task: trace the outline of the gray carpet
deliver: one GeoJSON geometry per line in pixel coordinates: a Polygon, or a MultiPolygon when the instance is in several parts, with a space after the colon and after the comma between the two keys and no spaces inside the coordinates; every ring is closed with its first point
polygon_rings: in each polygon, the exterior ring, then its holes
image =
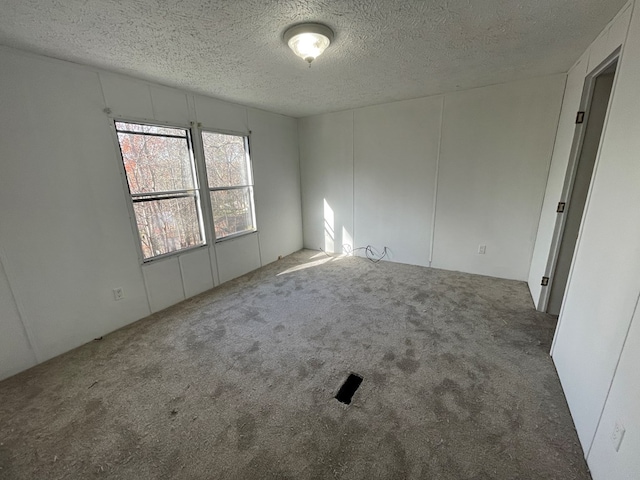
{"type": "Polygon", "coordinates": [[[362,258],[332,259],[319,252],[303,251],[168,309],[0,383],[0,479],[111,478],[264,479],[585,479],[589,476],[554,367],[548,354],[556,319],[534,311],[525,283],[385,262],[374,264],[362,258]],[[332,398],[351,371],[365,378],[349,406],[332,398]]]}

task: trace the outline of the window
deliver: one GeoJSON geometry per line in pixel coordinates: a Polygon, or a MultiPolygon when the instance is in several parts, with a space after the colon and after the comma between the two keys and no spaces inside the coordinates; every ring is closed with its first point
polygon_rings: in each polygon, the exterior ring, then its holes
{"type": "Polygon", "coordinates": [[[203,245],[205,241],[202,219],[201,208],[190,133],[188,129],[119,122],[115,121],[115,125],[137,226],[143,257],[146,260],[188,248],[203,245]]]}
{"type": "Polygon", "coordinates": [[[121,121],[117,120],[115,126],[141,248],[142,257],[145,261],[205,244],[208,237],[218,240],[256,231],[256,226],[253,193],[253,183],[247,136],[201,131],[202,151],[193,147],[191,129],[171,126],[162,126],[121,121]],[[200,189],[198,178],[208,179],[207,185],[200,189]]]}
{"type": "Polygon", "coordinates": [[[203,146],[214,225],[215,236],[218,240],[229,236],[256,230],[253,193],[253,183],[247,137],[203,131],[202,136],[203,146]]]}

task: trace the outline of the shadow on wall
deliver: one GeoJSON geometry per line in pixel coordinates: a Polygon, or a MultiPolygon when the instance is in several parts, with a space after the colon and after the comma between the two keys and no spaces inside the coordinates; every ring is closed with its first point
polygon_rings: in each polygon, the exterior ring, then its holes
{"type": "Polygon", "coordinates": [[[334,211],[325,198],[323,199],[324,209],[324,244],[323,248],[326,252],[346,254],[353,251],[353,237],[344,226],[339,227],[336,229],[334,211]],[[336,230],[339,232],[336,234],[336,230]]]}

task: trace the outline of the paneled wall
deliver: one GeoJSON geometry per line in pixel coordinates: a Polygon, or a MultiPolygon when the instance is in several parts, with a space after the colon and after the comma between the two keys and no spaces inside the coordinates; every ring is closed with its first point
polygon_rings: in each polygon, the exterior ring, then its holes
{"type": "Polygon", "coordinates": [[[357,247],[366,239],[366,244],[392,247],[392,258],[397,262],[428,265],[431,249],[431,232],[435,203],[435,182],[425,180],[435,178],[438,166],[439,146],[443,99],[439,97],[429,97],[354,110],[354,233],[357,247]]]}
{"type": "Polygon", "coordinates": [[[379,249],[389,247],[389,260],[521,280],[527,279],[565,83],[565,74],[545,77],[323,115],[304,118],[299,121],[303,204],[304,241],[305,247],[343,253],[353,247],[372,245],[379,249]],[[486,254],[478,254],[479,245],[486,245],[486,254]]]}
{"type": "MultiPolygon", "coordinates": [[[[640,469],[640,409],[638,401],[640,393],[640,377],[637,372],[640,355],[640,335],[638,305],[640,294],[640,165],[638,154],[640,147],[637,113],[640,108],[640,13],[637,2],[624,9],[587,50],[574,70],[573,88],[581,91],[585,76],[621,44],[622,50],[589,194],[552,350],[552,354],[593,478],[611,480],[638,478],[640,469]],[[612,437],[617,423],[626,429],[620,448],[616,451],[612,437]]],[[[566,127],[559,130],[556,144],[562,151],[553,157],[560,165],[552,167],[547,193],[551,203],[556,200],[566,169],[569,146],[573,138],[573,128],[566,127]]],[[[548,227],[542,224],[538,239],[542,250],[548,250],[548,227]]],[[[575,111],[577,94],[568,90],[567,94],[574,98],[562,108],[575,111]]]]}
{"type": "Polygon", "coordinates": [[[0,193],[0,324],[0,379],[10,375],[256,268],[302,247],[298,149],[296,120],[102,71],[0,47],[0,193]],[[136,248],[137,237],[129,217],[128,198],[111,119],[103,110],[109,108],[112,117],[189,126],[190,122],[199,122],[206,128],[249,134],[254,173],[258,232],[141,265],[136,248]],[[124,299],[115,302],[112,291],[116,286],[124,289],[124,299]]]}
{"type": "Polygon", "coordinates": [[[549,261],[549,253],[554,241],[558,241],[554,236],[556,225],[560,220],[556,211],[558,202],[567,201],[565,180],[568,170],[572,151],[576,148],[574,134],[576,127],[576,114],[580,107],[586,76],[622,45],[625,41],[632,9],[629,3],[621,11],[605,28],[592,44],[581,56],[569,71],[552,159],[543,204],[528,281],[529,287],[536,306],[542,310],[546,310],[546,300],[542,296],[541,277],[553,275],[549,261]]]}

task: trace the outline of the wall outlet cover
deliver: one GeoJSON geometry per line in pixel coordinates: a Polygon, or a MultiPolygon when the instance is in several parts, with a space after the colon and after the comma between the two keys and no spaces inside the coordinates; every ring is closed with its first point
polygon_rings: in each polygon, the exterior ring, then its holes
{"type": "Polygon", "coordinates": [[[612,435],[612,440],[615,450],[618,451],[622,442],[626,430],[620,421],[617,421],[614,428],[612,435]]]}

